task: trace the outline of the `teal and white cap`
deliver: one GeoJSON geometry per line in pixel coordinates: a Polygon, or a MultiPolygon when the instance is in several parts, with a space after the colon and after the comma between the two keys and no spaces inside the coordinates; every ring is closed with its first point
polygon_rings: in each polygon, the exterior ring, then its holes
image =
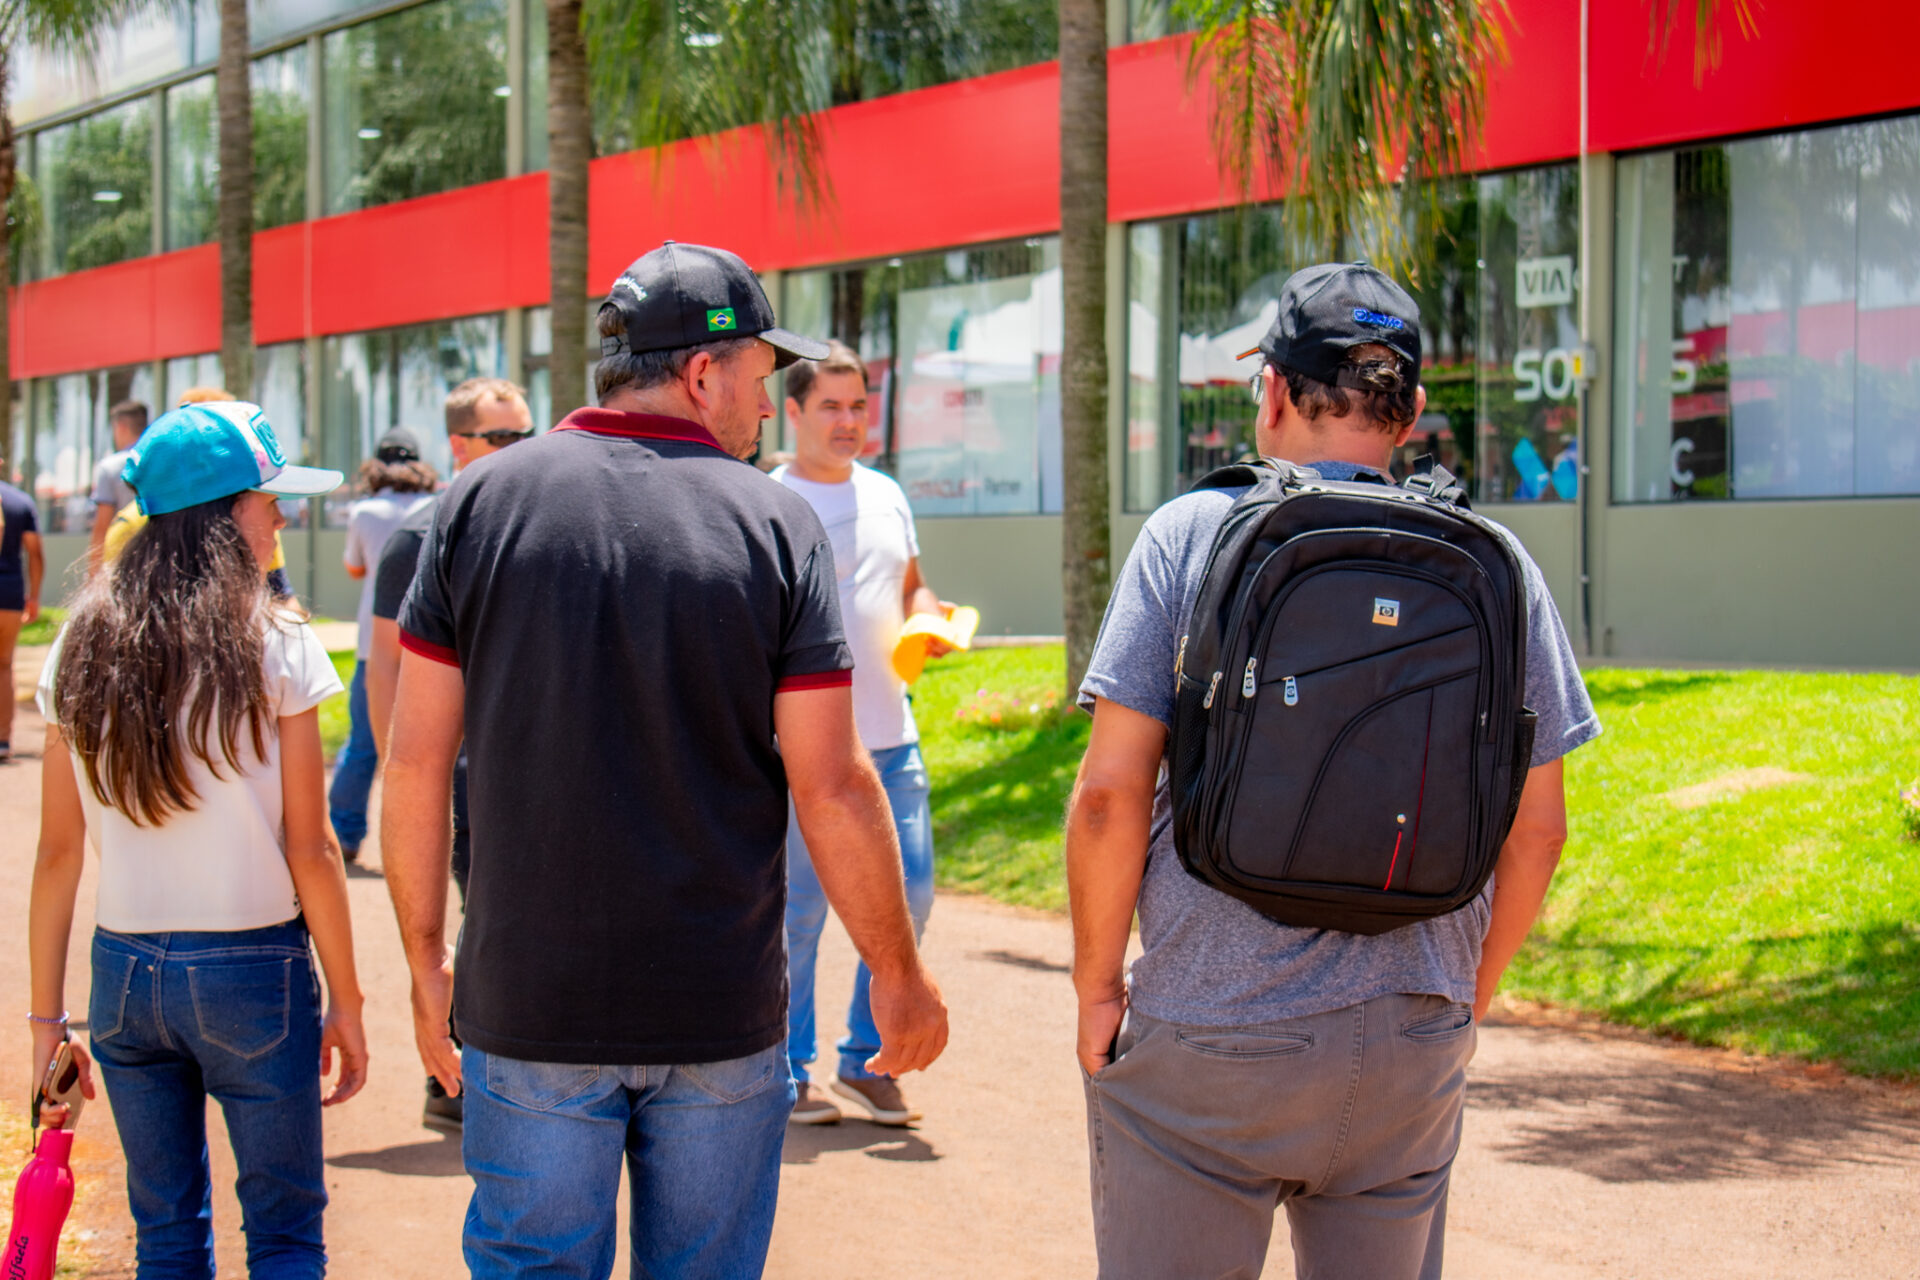
{"type": "Polygon", "coordinates": [[[344,482],[340,471],[288,465],[265,414],[259,406],[238,400],[184,405],[157,418],[134,444],[121,476],[135,490],[142,513],[149,516],[167,513],[255,489],[284,498],[301,498],[329,494],[344,482]]]}

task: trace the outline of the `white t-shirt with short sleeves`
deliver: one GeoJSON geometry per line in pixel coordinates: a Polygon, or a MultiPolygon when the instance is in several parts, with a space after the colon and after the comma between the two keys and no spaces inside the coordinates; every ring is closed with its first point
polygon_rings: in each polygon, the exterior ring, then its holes
{"type": "Polygon", "coordinates": [[[893,670],[891,659],[905,620],[904,586],[909,565],[919,552],[911,508],[900,486],[887,475],[855,462],[851,479],[834,485],[799,479],[784,465],[773,470],[772,477],[807,500],[827,533],[833,551],[843,627],[854,659],[853,694],[857,731],[868,750],[881,750],[918,741],[917,730],[906,695],[906,687],[893,670]]]}
{"type": "MultiPolygon", "coordinates": [[[[280,743],[276,732],[268,733],[265,758],[254,755],[250,733],[241,733],[239,751],[243,767],[237,777],[223,759],[220,777],[195,755],[187,754],[187,775],[200,799],[195,809],[171,815],[161,827],[137,827],[122,811],[103,804],[87,784],[82,763],[73,761],[90,838],[101,859],[96,908],[96,923],[115,932],[234,931],[265,927],[292,919],[300,910],[285,857],[280,743]]],[[[344,688],[327,654],[309,624],[282,616],[269,626],[262,649],[267,700],[278,717],[298,716],[344,688]]],[[[63,629],[47,659],[37,691],[37,703],[47,720],[53,721],[55,680],[66,637],[63,629]]]]}

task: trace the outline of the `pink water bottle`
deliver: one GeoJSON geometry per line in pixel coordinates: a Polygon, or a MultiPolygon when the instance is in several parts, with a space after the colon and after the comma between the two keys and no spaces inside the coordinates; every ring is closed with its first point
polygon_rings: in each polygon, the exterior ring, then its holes
{"type": "Polygon", "coordinates": [[[51,1129],[41,1135],[35,1152],[20,1174],[14,1193],[12,1226],[4,1254],[0,1256],[0,1280],[50,1280],[54,1276],[59,1234],[73,1202],[75,1186],[69,1160],[74,1135],[71,1129],[51,1129]]]}

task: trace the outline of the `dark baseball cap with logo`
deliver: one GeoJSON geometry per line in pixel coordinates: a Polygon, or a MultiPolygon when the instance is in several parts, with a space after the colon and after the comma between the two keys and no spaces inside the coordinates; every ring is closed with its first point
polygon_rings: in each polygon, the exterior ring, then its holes
{"type": "Polygon", "coordinates": [[[1418,379],[1421,356],[1418,307],[1410,295],[1389,277],[1366,262],[1321,264],[1298,271],[1287,280],[1280,294],[1278,316],[1259,346],[1239,355],[1238,360],[1260,353],[1270,362],[1331,385],[1363,386],[1356,371],[1346,364],[1347,353],[1354,347],[1369,344],[1383,345],[1407,362],[1406,374],[1410,381],[1418,379]]]}
{"type": "Polygon", "coordinates": [[[739,256],[723,249],[669,241],[639,258],[614,282],[600,311],[613,307],[623,319],[624,335],[601,336],[601,356],[685,348],[735,336],[756,336],[776,350],[776,370],[802,359],[825,359],[828,345],[781,329],[758,279],[739,256]]]}

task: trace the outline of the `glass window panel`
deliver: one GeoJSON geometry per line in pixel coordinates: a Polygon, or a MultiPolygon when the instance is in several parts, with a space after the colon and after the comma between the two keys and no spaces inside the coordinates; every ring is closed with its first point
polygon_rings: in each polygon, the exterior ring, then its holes
{"type": "Polygon", "coordinates": [[[1878,122],[1865,127],[1859,213],[1858,362],[1856,368],[1855,494],[1920,494],[1920,117],[1878,122]]]}
{"type": "Polygon", "coordinates": [[[311,86],[306,45],[297,45],[277,54],[257,59],[252,65],[252,106],[255,230],[263,230],[304,220],[307,215],[308,132],[311,86]]]}
{"type": "MultiPolygon", "coordinates": [[[[451,457],[445,432],[444,398],[455,385],[474,376],[504,376],[506,362],[503,317],[490,315],[324,339],[322,407],[325,435],[319,465],[340,469],[350,476],[372,452],[378,437],[393,426],[407,426],[421,439],[424,457],[444,476],[451,474],[451,457]]],[[[326,502],[328,523],[343,526],[350,497],[345,489],[326,502]]]]}
{"type": "Polygon", "coordinates": [[[149,254],[152,250],[152,128],[150,100],[145,97],[41,133],[36,138],[36,167],[43,205],[46,257],[53,274],[82,270],[149,254]]]}
{"type": "MultiPolygon", "coordinates": [[[[782,326],[806,335],[833,338],[854,347],[867,367],[869,382],[868,437],[861,456],[870,464],[892,468],[895,325],[902,265],[896,260],[833,270],[787,273],[781,318],[782,326]]],[[[786,431],[783,395],[780,399],[782,430],[786,431]]],[[[791,433],[783,435],[784,447],[792,448],[791,433]]],[[[775,383],[776,392],[785,385],[783,377],[775,383]]]]}
{"type": "Polygon", "coordinates": [[[1571,501],[1578,497],[1579,388],[1573,374],[1580,343],[1577,310],[1579,230],[1579,188],[1577,167],[1561,165],[1481,177],[1477,182],[1477,219],[1480,262],[1477,347],[1479,362],[1473,400],[1461,405],[1454,394],[1459,385],[1443,353],[1463,335],[1449,335],[1422,380],[1429,386],[1431,412],[1445,413],[1449,426],[1475,424],[1475,430],[1453,433],[1463,472],[1472,474],[1474,495],[1484,501],[1571,501]]]}
{"type": "Polygon", "coordinates": [[[168,407],[178,405],[189,390],[200,388],[219,388],[224,386],[224,378],[218,353],[208,353],[199,355],[171,358],[165,362],[165,388],[168,407]]]}
{"type": "Polygon", "coordinates": [[[336,214],[504,177],[507,100],[494,92],[506,82],[506,0],[438,0],[326,35],[324,46],[327,211],[336,214]]]}
{"type": "Polygon", "coordinates": [[[166,205],[165,244],[168,249],[180,249],[208,242],[217,235],[218,172],[217,101],[214,76],[207,75],[170,88],[166,94],[166,205]]]}
{"type": "Polygon", "coordinates": [[[1707,498],[1796,498],[1920,492],[1920,408],[1914,388],[1920,364],[1920,268],[1915,261],[1915,211],[1920,202],[1920,124],[1910,117],[1629,158],[1620,165],[1614,500],[1628,502],[1707,498]]]}
{"type": "Polygon", "coordinates": [[[897,317],[899,360],[895,444],[897,475],[918,515],[1025,514],[1059,510],[1061,304],[1057,238],[1024,245],[961,251],[909,260],[902,265],[897,317]]]}
{"type": "Polygon", "coordinates": [[[193,6],[154,6],[126,17],[103,35],[96,57],[91,59],[32,48],[9,52],[9,107],[17,126],[149,83],[212,58],[217,46],[217,14],[209,3],[200,12],[193,6]],[[212,34],[195,39],[197,27],[205,27],[212,34]]]}
{"type": "Polygon", "coordinates": [[[526,63],[525,96],[517,108],[523,113],[526,158],[525,172],[544,171],[548,166],[547,101],[547,32],[545,7],[528,0],[508,0],[527,5],[525,52],[526,63]]]}
{"type": "Polygon", "coordinates": [[[95,464],[114,450],[109,411],[112,405],[131,398],[153,406],[153,389],[150,366],[142,364],[42,380],[36,385],[32,490],[40,508],[44,533],[87,533],[92,527],[94,510],[90,495],[95,464]]]}
{"type": "Polygon", "coordinates": [[[1162,320],[1176,316],[1177,301],[1168,291],[1177,280],[1178,232],[1174,224],[1136,224],[1129,231],[1127,346],[1127,390],[1123,509],[1132,512],[1150,511],[1174,494],[1177,478],[1172,472],[1176,454],[1165,438],[1166,426],[1177,423],[1177,367],[1166,359],[1175,348],[1160,341],[1162,320]]]}

